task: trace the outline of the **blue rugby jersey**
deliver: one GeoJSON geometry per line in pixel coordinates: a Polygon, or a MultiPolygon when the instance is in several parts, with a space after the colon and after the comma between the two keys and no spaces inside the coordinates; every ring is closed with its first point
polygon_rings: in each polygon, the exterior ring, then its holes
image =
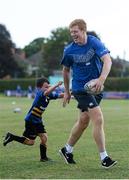
{"type": "Polygon", "coordinates": [[[66,47],[64,50],[63,57],[61,61],[61,64],[72,69],[72,90],[73,92],[84,91],[84,87],[85,83],[91,80],[99,77],[101,73],[103,65],[103,63],[100,58],[104,55],[110,52],[99,39],[91,35],[88,35],[87,39],[87,43],[83,45],[79,45],[73,42],[67,46],[66,47]]]}
{"type": "Polygon", "coordinates": [[[53,99],[57,99],[59,95],[57,93],[53,92],[50,95],[46,96],[45,96],[43,91],[39,89],[38,89],[34,100],[32,105],[30,109],[25,118],[25,121],[30,121],[34,123],[38,123],[42,122],[42,115],[45,110],[46,109],[48,105],[50,100],[53,99]]]}

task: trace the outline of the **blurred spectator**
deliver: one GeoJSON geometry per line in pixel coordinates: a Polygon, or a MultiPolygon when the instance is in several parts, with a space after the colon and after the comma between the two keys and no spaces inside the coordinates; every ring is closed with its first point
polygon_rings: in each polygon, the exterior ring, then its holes
{"type": "Polygon", "coordinates": [[[9,96],[11,96],[11,91],[9,90],[6,91],[7,96],[11,97],[9,96]]]}
{"type": "Polygon", "coordinates": [[[21,97],[22,95],[22,90],[20,85],[17,85],[16,92],[16,97],[21,97]]]}
{"type": "Polygon", "coordinates": [[[30,100],[31,99],[33,94],[33,90],[31,86],[29,84],[28,89],[27,96],[30,100]]]}

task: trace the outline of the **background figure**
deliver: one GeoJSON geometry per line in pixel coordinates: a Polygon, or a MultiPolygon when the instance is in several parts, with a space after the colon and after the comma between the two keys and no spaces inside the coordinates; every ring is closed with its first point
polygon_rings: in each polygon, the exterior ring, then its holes
{"type": "Polygon", "coordinates": [[[9,132],[6,135],[3,144],[5,146],[9,143],[13,141],[16,141],[23,144],[29,145],[33,145],[37,136],[41,137],[40,138],[40,161],[44,162],[47,161],[51,160],[51,159],[47,157],[47,133],[44,124],[43,125],[42,115],[47,107],[51,99],[55,99],[63,97],[63,94],[58,94],[52,93],[55,89],[61,85],[62,85],[62,82],[58,82],[56,85],[52,86],[50,86],[49,81],[45,78],[41,78],[37,80],[37,92],[35,98],[31,107],[25,118],[25,129],[22,136],[21,137],[13,134],[9,132]]]}
{"type": "Polygon", "coordinates": [[[87,35],[87,26],[85,21],[81,19],[76,19],[70,23],[69,28],[72,39],[73,37],[73,42],[68,45],[64,50],[63,57],[61,63],[63,66],[63,74],[65,90],[64,95],[64,99],[63,106],[70,102],[71,95],[69,86],[70,78],[70,71],[72,68],[72,93],[77,101],[78,103],[78,107],[80,110],[80,116],[78,120],[75,124],[72,129],[68,140],[65,146],[61,149],[59,151],[67,163],[73,164],[75,163],[72,152],[73,151],[73,147],[77,142],[86,128],[87,129],[90,119],[93,125],[93,136],[99,151],[101,162],[102,167],[107,168],[114,166],[118,162],[113,160],[108,156],[105,145],[105,137],[104,130],[103,126],[104,126],[103,114],[99,105],[101,100],[103,96],[101,93],[96,95],[92,95],[87,93],[84,89],[84,84],[91,80],[96,78],[95,83],[96,92],[100,92],[100,90],[104,83],[110,71],[112,63],[109,53],[109,51],[100,40],[96,37],[92,35],[87,35]]]}
{"type": "Polygon", "coordinates": [[[27,96],[30,100],[31,99],[33,95],[33,90],[31,85],[28,86],[27,96]]]}
{"type": "Polygon", "coordinates": [[[16,97],[21,97],[22,95],[22,90],[20,85],[17,85],[16,92],[16,97]]]}

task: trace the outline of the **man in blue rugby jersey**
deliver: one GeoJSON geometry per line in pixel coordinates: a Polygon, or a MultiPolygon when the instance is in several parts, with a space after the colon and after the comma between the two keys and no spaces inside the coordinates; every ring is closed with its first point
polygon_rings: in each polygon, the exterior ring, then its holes
{"type": "Polygon", "coordinates": [[[51,160],[51,159],[47,157],[47,144],[46,146],[47,140],[47,134],[42,119],[42,115],[47,107],[51,99],[55,99],[63,97],[63,93],[58,94],[54,92],[53,94],[53,92],[56,88],[62,85],[62,83],[61,81],[56,84],[57,85],[51,86],[50,87],[49,81],[45,78],[41,78],[37,80],[37,92],[35,98],[31,107],[25,118],[25,131],[23,132],[23,136],[20,137],[9,132],[6,135],[3,144],[5,146],[9,143],[13,141],[16,141],[23,144],[28,145],[33,145],[37,136],[39,136],[41,141],[40,144],[40,161],[44,162],[47,161],[51,160]]]}
{"type": "Polygon", "coordinates": [[[64,96],[64,100],[63,104],[65,105],[70,102],[71,95],[69,86],[70,78],[70,70],[72,70],[72,93],[77,101],[78,103],[78,107],[80,110],[80,116],[78,120],[73,127],[71,131],[70,136],[65,146],[61,149],[59,151],[65,160],[67,164],[75,164],[76,162],[74,161],[72,151],[73,151],[73,147],[77,142],[81,136],[84,131],[88,126],[90,119],[93,125],[93,136],[96,143],[100,155],[101,163],[102,167],[107,168],[107,169],[115,165],[118,162],[113,160],[108,156],[105,145],[105,137],[103,125],[104,125],[103,115],[101,109],[99,105],[102,98],[102,93],[95,95],[88,94],[84,89],[84,84],[93,79],[96,79],[95,86],[97,91],[99,92],[105,81],[110,71],[112,63],[110,56],[109,51],[100,40],[100,39],[94,36],[87,34],[87,27],[86,22],[82,19],[76,19],[70,23],[69,28],[71,36],[74,41],[65,47],[63,57],[61,63],[63,66],[63,74],[65,90],[64,96]]]}

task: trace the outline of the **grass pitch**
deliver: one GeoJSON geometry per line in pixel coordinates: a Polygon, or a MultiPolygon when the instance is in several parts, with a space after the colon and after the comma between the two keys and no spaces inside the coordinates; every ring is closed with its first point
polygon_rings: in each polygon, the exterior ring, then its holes
{"type": "Polygon", "coordinates": [[[68,137],[71,129],[74,123],[78,116],[78,111],[76,107],[76,100],[71,100],[70,104],[65,108],[62,107],[62,100],[51,101],[46,111],[43,115],[45,121],[45,125],[48,133],[48,156],[54,160],[54,163],[45,162],[39,162],[39,138],[36,139],[35,145],[30,147],[20,144],[16,142],[12,142],[5,147],[2,144],[4,134],[9,131],[13,133],[21,136],[24,129],[24,118],[31,105],[32,100],[26,98],[22,98],[4,97],[0,96],[0,178],[3,179],[129,179],[129,100],[103,100],[101,104],[105,119],[105,124],[106,146],[108,154],[112,157],[118,161],[118,164],[112,168],[108,170],[102,169],[97,148],[92,137],[92,124],[89,125],[89,127],[80,139],[74,148],[74,156],[77,163],[76,165],[69,165],[65,164],[64,160],[59,156],[58,150],[65,144],[68,137]],[[14,113],[13,109],[17,107],[21,107],[21,113],[14,113]]]}

